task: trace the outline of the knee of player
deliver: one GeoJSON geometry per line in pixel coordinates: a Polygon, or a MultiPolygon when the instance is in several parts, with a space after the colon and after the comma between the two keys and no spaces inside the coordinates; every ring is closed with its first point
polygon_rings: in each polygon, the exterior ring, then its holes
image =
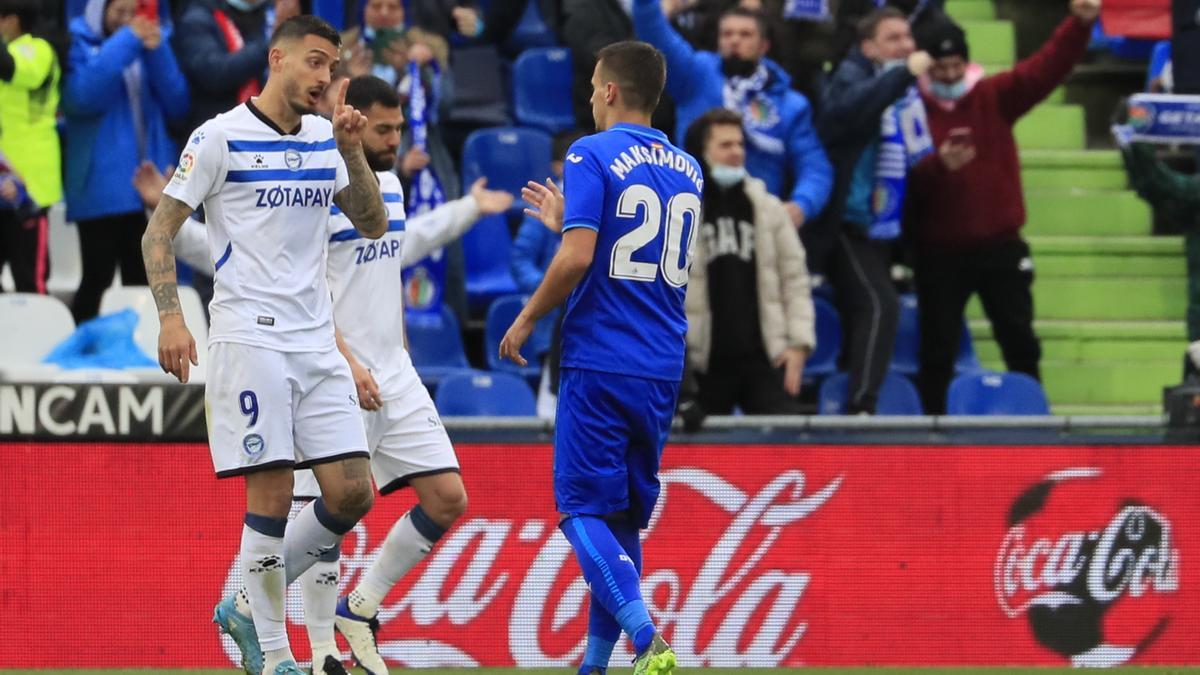
{"type": "Polygon", "coordinates": [[[468,499],[464,486],[457,485],[438,492],[437,497],[438,503],[435,507],[435,520],[444,527],[449,527],[465,513],[468,505],[468,499]]]}
{"type": "Polygon", "coordinates": [[[374,502],[374,491],[370,482],[352,484],[346,489],[338,503],[339,515],[350,520],[360,520],[369,512],[374,502]]]}

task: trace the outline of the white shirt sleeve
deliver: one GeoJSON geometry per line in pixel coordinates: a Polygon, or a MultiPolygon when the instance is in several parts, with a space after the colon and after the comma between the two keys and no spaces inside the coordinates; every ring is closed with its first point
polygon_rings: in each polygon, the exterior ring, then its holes
{"type": "Polygon", "coordinates": [[[427,213],[409,218],[406,224],[405,240],[402,255],[402,267],[409,267],[438,249],[458,239],[478,221],[480,213],[474,197],[468,196],[449,202],[427,213]]]}
{"type": "Polygon", "coordinates": [[[350,180],[347,165],[339,150],[337,157],[337,164],[335,180],[335,187],[334,192],[335,196],[350,185],[350,180]]]}
{"type": "Polygon", "coordinates": [[[174,239],[174,250],[177,257],[199,272],[208,276],[214,276],[214,266],[209,248],[208,234],[206,226],[193,217],[188,217],[174,239]]]}
{"type": "Polygon", "coordinates": [[[212,123],[206,123],[193,133],[181,154],[177,168],[170,181],[164,190],[164,194],[185,203],[195,210],[208,198],[217,192],[224,182],[228,164],[228,150],[225,136],[222,130],[212,123]]]}

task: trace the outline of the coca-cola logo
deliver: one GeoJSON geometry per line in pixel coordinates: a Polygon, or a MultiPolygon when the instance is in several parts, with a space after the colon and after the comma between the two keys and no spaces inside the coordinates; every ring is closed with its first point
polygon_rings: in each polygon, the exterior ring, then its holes
{"type": "MultiPolygon", "coordinates": [[[[651,548],[654,538],[680,535],[659,525],[697,499],[728,519],[699,526],[694,535],[714,540],[704,559],[674,566],[671,560],[648,559],[642,586],[647,605],[658,627],[668,635],[683,667],[763,668],[779,667],[795,650],[807,628],[798,611],[812,574],[783,563],[786,557],[774,551],[783,537],[827,503],[843,483],[840,475],[815,491],[807,489],[805,473],[794,469],[781,472],[750,494],[712,471],[698,468],[677,468],[661,473],[662,493],[643,539],[651,548]]],[[[521,521],[478,514],[459,523],[415,572],[415,581],[393,594],[380,611],[380,651],[389,662],[404,667],[473,667],[494,659],[471,637],[507,629],[506,646],[515,667],[566,668],[578,663],[585,647],[583,631],[565,641],[551,638],[571,623],[586,624],[587,588],[553,514],[521,521]],[[414,627],[402,639],[388,624],[414,627]],[[531,559],[519,552],[526,547],[537,548],[531,559]],[[447,623],[459,630],[445,631],[447,623]]],[[[361,522],[343,549],[341,593],[352,586],[378,553],[366,543],[381,544],[382,532],[372,535],[361,522]]],[[[289,593],[288,620],[296,625],[304,622],[298,592],[289,593]]],[[[237,558],[231,563],[224,590],[230,594],[242,584],[237,558]]],[[[234,644],[223,635],[223,648],[233,664],[241,659],[234,644]]],[[[623,643],[614,652],[613,663],[633,659],[623,643]]]]}
{"type": "Polygon", "coordinates": [[[1127,662],[1148,646],[1167,625],[1170,616],[1161,616],[1132,644],[1114,644],[1105,639],[1104,619],[1110,608],[1123,598],[1137,599],[1152,594],[1172,594],[1179,590],[1179,550],[1173,546],[1171,521],[1161,512],[1132,498],[1124,499],[1105,522],[1058,524],[1069,512],[1046,514],[1047,503],[1065,484],[1102,479],[1102,471],[1094,468],[1074,468],[1052,473],[1023,492],[1010,507],[1007,531],[999,547],[994,567],[994,588],[999,607],[1010,619],[1025,616],[1038,643],[1070,659],[1075,666],[1112,666],[1127,662]],[[1053,531],[1044,531],[1049,520],[1053,531]],[[1039,520],[1036,528],[1029,523],[1039,520]]]}

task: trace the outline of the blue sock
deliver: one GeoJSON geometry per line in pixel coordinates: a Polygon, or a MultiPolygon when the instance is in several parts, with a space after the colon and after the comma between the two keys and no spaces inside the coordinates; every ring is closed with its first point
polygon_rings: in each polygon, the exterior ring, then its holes
{"type": "MultiPolygon", "coordinates": [[[[578,675],[590,675],[593,669],[598,669],[601,675],[605,675],[616,641],[620,638],[621,628],[614,618],[599,602],[593,594],[589,607],[589,624],[586,651],[578,675]]],[[[609,522],[609,527],[616,541],[632,560],[639,575],[642,570],[642,559],[640,533],[637,527],[609,522]]]]}
{"type": "Polygon", "coordinates": [[[589,623],[586,649],[578,675],[589,675],[593,669],[599,669],[601,675],[605,675],[617,640],[621,637],[621,627],[613,616],[600,603],[594,593],[590,599],[589,612],[589,623]]]}
{"type": "Polygon", "coordinates": [[[561,522],[560,527],[575,552],[593,596],[631,638],[638,653],[643,652],[652,642],[655,629],[641,596],[639,574],[633,558],[620,545],[609,526],[604,520],[590,516],[572,516],[561,522]]]}

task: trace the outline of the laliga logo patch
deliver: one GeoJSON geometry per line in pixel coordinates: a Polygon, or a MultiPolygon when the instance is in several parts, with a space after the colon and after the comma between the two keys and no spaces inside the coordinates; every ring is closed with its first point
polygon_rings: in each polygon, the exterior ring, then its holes
{"type": "Polygon", "coordinates": [[[1129,111],[1129,125],[1136,131],[1143,131],[1153,126],[1156,118],[1156,109],[1152,104],[1144,103],[1130,104],[1129,111]]]}
{"type": "Polygon", "coordinates": [[[286,165],[290,171],[299,171],[303,162],[303,158],[299,151],[293,149],[289,149],[285,151],[284,157],[286,165]]]}
{"type": "Polygon", "coordinates": [[[265,442],[262,436],[253,432],[244,437],[243,442],[243,447],[246,453],[251,459],[255,459],[265,451],[265,442]]]}
{"type": "Polygon", "coordinates": [[[1011,619],[1024,619],[1038,644],[1068,659],[1074,667],[1112,667],[1126,663],[1153,644],[1169,626],[1172,616],[1159,607],[1179,589],[1180,550],[1175,546],[1172,522],[1163,514],[1133,498],[1106,491],[1099,468],[1071,468],[1051,473],[1024,491],[1010,506],[1007,532],[999,548],[994,567],[994,591],[1001,610],[1011,619]],[[1112,502],[1104,508],[1106,495],[1112,502]]]}
{"type": "Polygon", "coordinates": [[[174,174],[173,179],[179,182],[185,182],[193,169],[195,164],[195,155],[193,151],[189,149],[184,151],[180,158],[179,164],[174,174]]]}

